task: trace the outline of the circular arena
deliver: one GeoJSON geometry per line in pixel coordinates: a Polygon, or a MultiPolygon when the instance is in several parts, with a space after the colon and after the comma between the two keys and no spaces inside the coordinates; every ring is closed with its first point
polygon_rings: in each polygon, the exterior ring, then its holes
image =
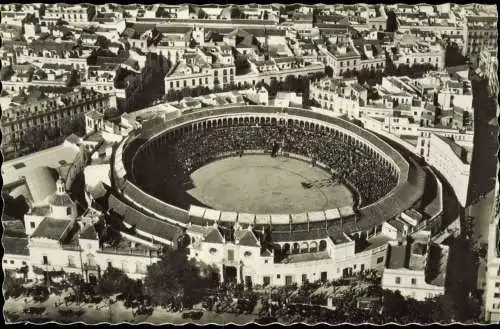
{"type": "Polygon", "coordinates": [[[274,240],[315,239],[346,233],[356,237],[370,237],[381,231],[382,223],[415,206],[421,206],[428,173],[414,161],[406,158],[375,135],[347,121],[299,108],[280,108],[265,106],[241,106],[197,110],[168,121],[146,122],[119,144],[114,153],[111,175],[114,194],[110,201],[110,208],[126,208],[135,215],[129,224],[138,227],[154,223],[178,233],[165,232],[173,241],[182,229],[192,225],[216,225],[223,230],[250,226],[257,232],[270,231],[274,240]],[[287,174],[288,166],[295,167],[287,174]]]}

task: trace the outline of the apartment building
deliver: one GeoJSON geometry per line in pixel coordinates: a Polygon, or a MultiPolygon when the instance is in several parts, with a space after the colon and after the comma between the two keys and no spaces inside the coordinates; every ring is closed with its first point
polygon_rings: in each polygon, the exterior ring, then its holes
{"type": "Polygon", "coordinates": [[[234,58],[231,52],[231,48],[227,46],[222,45],[220,46],[215,46],[197,47],[194,52],[185,52],[182,57],[170,71],[165,78],[165,90],[189,88],[194,88],[200,86],[207,87],[212,89],[216,86],[221,87],[227,86],[235,82],[235,75],[236,69],[234,63],[234,58]]]}
{"type": "Polygon", "coordinates": [[[87,5],[58,4],[47,7],[45,11],[44,19],[57,22],[59,20],[65,21],[71,24],[76,25],[80,25],[87,24],[91,21],[94,16],[96,12],[94,5],[87,5]]]}
{"type": "Polygon", "coordinates": [[[444,68],[445,62],[445,49],[439,44],[432,44],[418,43],[411,45],[399,45],[390,52],[389,53],[393,62],[397,67],[403,64],[411,67],[417,64],[428,64],[433,66],[440,70],[444,68]]]}
{"type": "Polygon", "coordinates": [[[24,94],[12,99],[14,105],[3,111],[1,126],[3,135],[2,148],[5,151],[15,146],[19,146],[25,132],[31,128],[37,128],[46,129],[50,127],[59,127],[63,120],[73,118],[91,110],[96,110],[102,113],[109,108],[116,107],[116,101],[112,95],[102,94],[82,88],[81,89],[53,98],[42,97],[37,99],[31,98],[24,94]]]}
{"type": "Polygon", "coordinates": [[[489,225],[488,238],[487,255],[486,286],[484,292],[484,298],[485,320],[490,323],[498,323],[500,320],[500,221],[499,223],[500,216],[499,212],[500,206],[498,194],[498,181],[495,188],[496,194],[496,198],[492,213],[491,219],[489,225]]]}
{"type": "Polygon", "coordinates": [[[479,55],[482,50],[497,50],[497,44],[498,33],[497,24],[497,16],[496,12],[488,12],[484,10],[475,9],[467,11],[463,28],[464,42],[463,55],[468,56],[475,57],[479,55]]]}
{"type": "MultiPolygon", "coordinates": [[[[332,67],[335,76],[341,76],[345,73],[353,72],[358,70],[361,58],[361,56],[357,49],[350,43],[344,43],[346,44],[329,45],[327,49],[326,61],[328,65],[332,67]]],[[[324,47],[322,51],[326,50],[324,47]]]]}
{"type": "Polygon", "coordinates": [[[321,80],[310,83],[310,99],[316,100],[319,104],[321,108],[330,111],[332,115],[338,115],[338,116],[346,114],[350,117],[358,118],[360,114],[360,105],[367,105],[367,89],[363,87],[356,82],[352,81],[345,81],[334,79],[323,79],[321,80]]]}
{"type": "Polygon", "coordinates": [[[462,206],[466,206],[469,182],[470,170],[470,165],[472,157],[472,150],[469,148],[463,147],[454,142],[452,139],[435,134],[432,133],[427,154],[424,153],[424,157],[427,162],[441,173],[449,183],[453,189],[456,195],[458,200],[462,206]]]}

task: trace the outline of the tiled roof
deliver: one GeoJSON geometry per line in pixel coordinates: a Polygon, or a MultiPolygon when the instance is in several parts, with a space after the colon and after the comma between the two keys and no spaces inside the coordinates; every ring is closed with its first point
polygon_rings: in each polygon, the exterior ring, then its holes
{"type": "Polygon", "coordinates": [[[205,239],[204,237],[204,242],[211,243],[223,243],[223,239],[221,234],[218,229],[214,228],[206,235],[205,239]]]}
{"type": "Polygon", "coordinates": [[[93,240],[97,240],[98,238],[97,232],[96,231],[94,225],[90,225],[86,227],[85,227],[83,231],[81,232],[80,237],[82,239],[93,240]]]}
{"type": "Polygon", "coordinates": [[[2,244],[4,248],[4,254],[17,255],[29,256],[28,239],[29,238],[23,237],[17,237],[5,236],[5,234],[2,238],[2,244]]]}
{"type": "Polygon", "coordinates": [[[60,240],[63,234],[70,225],[72,224],[72,220],[67,219],[63,219],[45,218],[38,226],[31,236],[33,238],[45,238],[53,240],[60,240]]]}
{"type": "Polygon", "coordinates": [[[242,230],[240,231],[236,231],[235,234],[236,239],[240,242],[238,242],[239,245],[257,247],[259,246],[259,242],[258,240],[252,231],[248,230],[242,230]]]}
{"type": "Polygon", "coordinates": [[[112,195],[109,198],[109,208],[123,217],[124,222],[136,227],[139,230],[152,235],[171,241],[173,241],[182,234],[182,229],[174,225],[144,214],[120,200],[116,196],[112,195]]]}

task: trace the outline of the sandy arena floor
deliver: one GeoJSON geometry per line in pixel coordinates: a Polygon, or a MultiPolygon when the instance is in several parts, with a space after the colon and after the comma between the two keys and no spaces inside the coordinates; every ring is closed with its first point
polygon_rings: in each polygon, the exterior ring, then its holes
{"type": "Polygon", "coordinates": [[[237,157],[223,159],[208,164],[194,172],[191,176],[196,187],[188,191],[190,195],[206,206],[225,211],[231,211],[255,213],[296,213],[334,208],[353,204],[353,198],[351,192],[342,184],[333,185],[329,180],[329,174],[320,168],[312,167],[303,161],[282,157],[272,158],[268,155],[246,155],[241,158],[237,157]],[[303,188],[302,182],[313,184],[312,188],[303,188]]]}

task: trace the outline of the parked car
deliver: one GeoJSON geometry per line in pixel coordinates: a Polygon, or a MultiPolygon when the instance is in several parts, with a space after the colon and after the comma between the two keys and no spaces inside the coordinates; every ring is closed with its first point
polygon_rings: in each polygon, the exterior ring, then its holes
{"type": "Polygon", "coordinates": [[[203,317],[203,312],[201,311],[193,311],[195,312],[191,312],[191,319],[197,320],[201,319],[202,315],[203,317]]]}
{"type": "Polygon", "coordinates": [[[152,314],[154,310],[152,307],[140,306],[139,307],[136,312],[136,314],[141,315],[148,315],[148,316],[152,315],[152,314]]]}
{"type": "Polygon", "coordinates": [[[70,309],[61,309],[57,312],[62,316],[66,316],[67,317],[72,316],[74,315],[74,311],[70,309]]]}
{"type": "Polygon", "coordinates": [[[97,304],[101,302],[103,299],[103,297],[99,296],[91,296],[90,298],[90,302],[93,303],[97,304]]]}
{"type": "Polygon", "coordinates": [[[42,315],[45,310],[45,308],[43,307],[28,307],[29,308],[26,308],[22,311],[26,314],[33,315],[42,315]]]}
{"type": "Polygon", "coordinates": [[[266,324],[270,324],[276,322],[277,322],[277,318],[273,317],[272,317],[266,316],[268,317],[263,317],[259,318],[255,321],[257,324],[261,324],[265,325],[266,324]]]}

